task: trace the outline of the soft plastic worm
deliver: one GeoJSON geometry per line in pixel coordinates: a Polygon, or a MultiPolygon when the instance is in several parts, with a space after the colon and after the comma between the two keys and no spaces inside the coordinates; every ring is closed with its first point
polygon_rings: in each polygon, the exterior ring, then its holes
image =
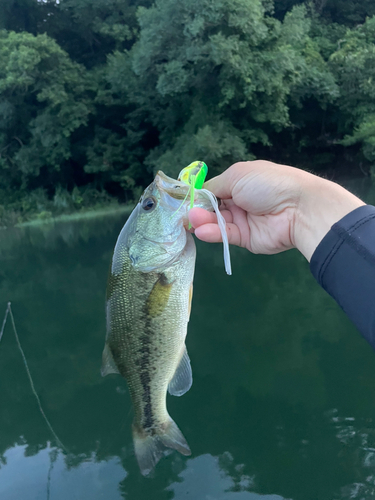
{"type": "MultiPolygon", "coordinates": [[[[195,190],[204,193],[211,203],[216,214],[218,224],[222,238],[224,250],[224,259],[225,269],[228,275],[232,275],[228,237],[226,230],[226,222],[223,216],[220,212],[216,196],[211,191],[202,188],[206,176],[208,171],[207,165],[203,162],[195,161],[181,171],[178,178],[180,180],[189,186],[189,190],[180,206],[177,210],[174,215],[178,212],[185,202],[190,193],[190,209],[194,207],[195,190]],[[197,172],[194,174],[191,172],[197,172]]],[[[188,228],[192,228],[190,222],[188,228]]]]}
{"type": "Polygon", "coordinates": [[[226,230],[226,222],[224,218],[219,209],[219,208],[216,196],[210,191],[206,189],[200,189],[199,191],[205,194],[209,199],[215,211],[219,228],[220,229],[223,243],[225,269],[227,274],[230,275],[232,274],[231,265],[228,237],[226,230]]]}

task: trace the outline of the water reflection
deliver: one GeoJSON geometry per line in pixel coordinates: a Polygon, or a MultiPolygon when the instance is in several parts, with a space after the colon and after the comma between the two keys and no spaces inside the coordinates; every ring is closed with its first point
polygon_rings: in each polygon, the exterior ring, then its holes
{"type": "Polygon", "coordinates": [[[225,453],[220,457],[214,457],[208,454],[203,455],[189,460],[186,469],[179,474],[179,481],[170,485],[166,490],[173,491],[173,498],[177,500],[184,499],[189,495],[189,498],[211,500],[282,500],[282,497],[278,495],[263,495],[248,491],[254,488],[254,477],[250,477],[242,473],[243,464],[233,466],[233,458],[229,453],[225,453]],[[227,471],[228,466],[233,467],[236,476],[235,480],[227,471]]]}
{"type": "Polygon", "coordinates": [[[343,446],[341,450],[340,457],[341,461],[347,460],[347,449],[356,449],[355,460],[350,463],[351,471],[355,479],[352,483],[347,484],[341,488],[334,498],[343,500],[350,499],[369,499],[375,497],[375,429],[373,425],[373,418],[369,417],[365,419],[357,419],[353,417],[342,417],[337,409],[333,409],[325,414],[335,430],[337,439],[343,446]]]}
{"type": "Polygon", "coordinates": [[[19,336],[42,406],[55,431],[70,453],[59,452],[35,400],[9,323],[0,344],[0,454],[3,458],[0,473],[0,499],[8,500],[64,499],[68,498],[116,500],[120,498],[138,500],[184,498],[231,500],[260,499],[328,500],[369,498],[374,491],[375,441],[373,418],[375,407],[375,355],[335,304],[315,283],[303,258],[293,251],[276,257],[252,256],[240,249],[232,249],[233,277],[225,276],[221,246],[199,244],[192,314],[187,342],[194,373],[194,386],[183,398],[168,398],[169,410],[189,442],[193,454],[190,459],[174,453],[159,463],[153,477],[147,480],[140,476],[132,445],[130,400],[123,380],[116,375],[100,378],[100,361],[104,340],[104,293],[111,252],[125,217],[120,215],[116,218],[55,226],[0,232],[0,323],[7,303],[11,299],[19,336]]]}
{"type": "Polygon", "coordinates": [[[124,471],[118,458],[108,458],[104,461],[98,459],[94,456],[88,458],[73,467],[67,465],[64,455],[55,448],[48,446],[34,455],[27,455],[26,445],[16,445],[6,451],[4,455],[6,466],[0,469],[0,498],[8,500],[42,500],[93,499],[121,499],[121,495],[118,489],[118,483],[124,476],[124,471]]]}
{"type": "Polygon", "coordinates": [[[94,236],[97,238],[104,238],[109,235],[113,236],[113,226],[119,224],[120,228],[127,217],[130,211],[129,207],[123,207],[117,211],[96,217],[89,216],[78,220],[66,221],[54,221],[42,223],[38,223],[5,229],[0,227],[0,257],[4,258],[11,257],[10,253],[14,247],[18,253],[21,247],[47,249],[52,250],[58,248],[61,242],[71,248],[75,245],[81,242],[86,242],[94,236]]]}

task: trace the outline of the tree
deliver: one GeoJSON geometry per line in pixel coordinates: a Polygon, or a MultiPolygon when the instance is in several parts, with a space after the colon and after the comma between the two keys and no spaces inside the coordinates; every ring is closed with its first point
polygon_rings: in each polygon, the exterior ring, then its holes
{"type": "Polygon", "coordinates": [[[109,58],[108,78],[113,90],[137,107],[137,113],[143,113],[143,118],[157,130],[159,144],[150,153],[145,161],[150,168],[162,168],[175,175],[180,167],[201,156],[214,168],[221,169],[232,161],[252,158],[252,144],[259,143],[270,146],[270,135],[291,125],[288,99],[293,92],[299,92],[298,100],[305,94],[334,96],[335,84],[318,52],[312,58],[309,37],[310,23],[304,7],[295,7],[282,23],[267,15],[261,1],[248,2],[244,0],[221,0],[217,2],[190,0],[182,3],[175,0],[159,0],[150,9],[139,9],[140,37],[128,54],[119,51],[109,58]],[[116,74],[129,70],[130,64],[134,74],[133,78],[119,80],[116,74]],[[320,84],[319,79],[323,74],[324,83],[320,84]]]}
{"type": "Polygon", "coordinates": [[[33,188],[38,186],[51,189],[51,183],[68,182],[69,161],[72,155],[72,136],[80,127],[85,126],[94,110],[89,94],[91,87],[91,83],[83,67],[71,61],[65,52],[51,39],[45,35],[34,36],[27,33],[18,33],[1,31],[0,36],[0,107],[2,114],[0,125],[0,147],[1,153],[0,164],[1,172],[0,181],[3,188],[33,188]]]}
{"type": "Polygon", "coordinates": [[[182,167],[196,159],[206,160],[213,175],[235,161],[261,157],[304,167],[327,170],[327,165],[343,169],[343,158],[366,165],[375,159],[374,130],[375,116],[373,86],[374,50],[374,18],[364,19],[375,12],[370,0],[312,0],[305,2],[298,0],[216,0],[110,0],[0,0],[0,75],[0,189],[3,200],[14,203],[22,195],[27,210],[41,198],[68,207],[82,199],[82,188],[97,193],[105,192],[124,200],[136,198],[158,168],[175,176],[182,167]]]}
{"type": "Polygon", "coordinates": [[[369,19],[361,26],[347,31],[344,38],[340,42],[339,49],[330,57],[330,64],[340,87],[340,95],[339,106],[342,113],[342,131],[347,134],[341,144],[348,146],[357,143],[361,144],[364,157],[371,162],[375,163],[375,89],[374,85],[375,79],[375,17],[369,19]]]}

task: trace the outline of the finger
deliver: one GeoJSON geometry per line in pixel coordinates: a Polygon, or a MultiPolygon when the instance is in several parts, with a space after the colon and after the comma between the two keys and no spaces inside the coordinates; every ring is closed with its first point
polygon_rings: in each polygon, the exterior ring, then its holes
{"type": "Polygon", "coordinates": [[[228,199],[232,197],[232,183],[228,183],[228,177],[230,177],[227,170],[220,175],[215,177],[204,183],[203,187],[209,190],[214,193],[217,197],[222,198],[226,198],[228,199]]]}
{"type": "Polygon", "coordinates": [[[226,170],[221,174],[211,179],[205,183],[203,187],[211,191],[218,197],[224,199],[228,199],[232,198],[232,192],[234,187],[238,181],[250,168],[250,162],[240,162],[233,165],[226,170]]]}
{"type": "MultiPolygon", "coordinates": [[[[207,242],[222,242],[221,232],[217,224],[213,223],[207,223],[195,229],[195,235],[201,240],[207,242]]],[[[239,228],[235,224],[231,223],[226,223],[226,229],[229,243],[235,245],[240,246],[241,238],[239,228]]]]}
{"type": "Polygon", "coordinates": [[[191,224],[195,229],[203,224],[212,223],[216,222],[216,215],[213,213],[201,208],[192,208],[189,212],[188,214],[189,220],[191,224]]]}
{"type": "MultiPolygon", "coordinates": [[[[189,220],[192,226],[195,228],[208,223],[217,223],[217,219],[216,214],[212,212],[208,212],[207,210],[200,208],[194,208],[189,211],[188,217],[189,215],[189,220]]],[[[227,210],[220,211],[227,222],[232,222],[233,218],[231,212],[227,210]]]]}

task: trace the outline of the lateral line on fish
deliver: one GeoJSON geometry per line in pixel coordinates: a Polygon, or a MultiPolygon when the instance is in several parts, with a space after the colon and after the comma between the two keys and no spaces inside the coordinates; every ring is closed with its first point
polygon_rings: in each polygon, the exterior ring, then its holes
{"type": "Polygon", "coordinates": [[[37,401],[38,406],[41,413],[47,425],[55,439],[58,445],[67,453],[69,453],[67,449],[59,438],[54,430],[43,409],[41,403],[40,399],[36,391],[26,358],[20,342],[15,324],[14,318],[11,307],[11,302],[8,302],[2,326],[0,333],[0,342],[3,335],[7,320],[8,314],[9,313],[11,320],[12,325],[17,344],[22,357],[29,380],[32,391],[37,401]]]}

